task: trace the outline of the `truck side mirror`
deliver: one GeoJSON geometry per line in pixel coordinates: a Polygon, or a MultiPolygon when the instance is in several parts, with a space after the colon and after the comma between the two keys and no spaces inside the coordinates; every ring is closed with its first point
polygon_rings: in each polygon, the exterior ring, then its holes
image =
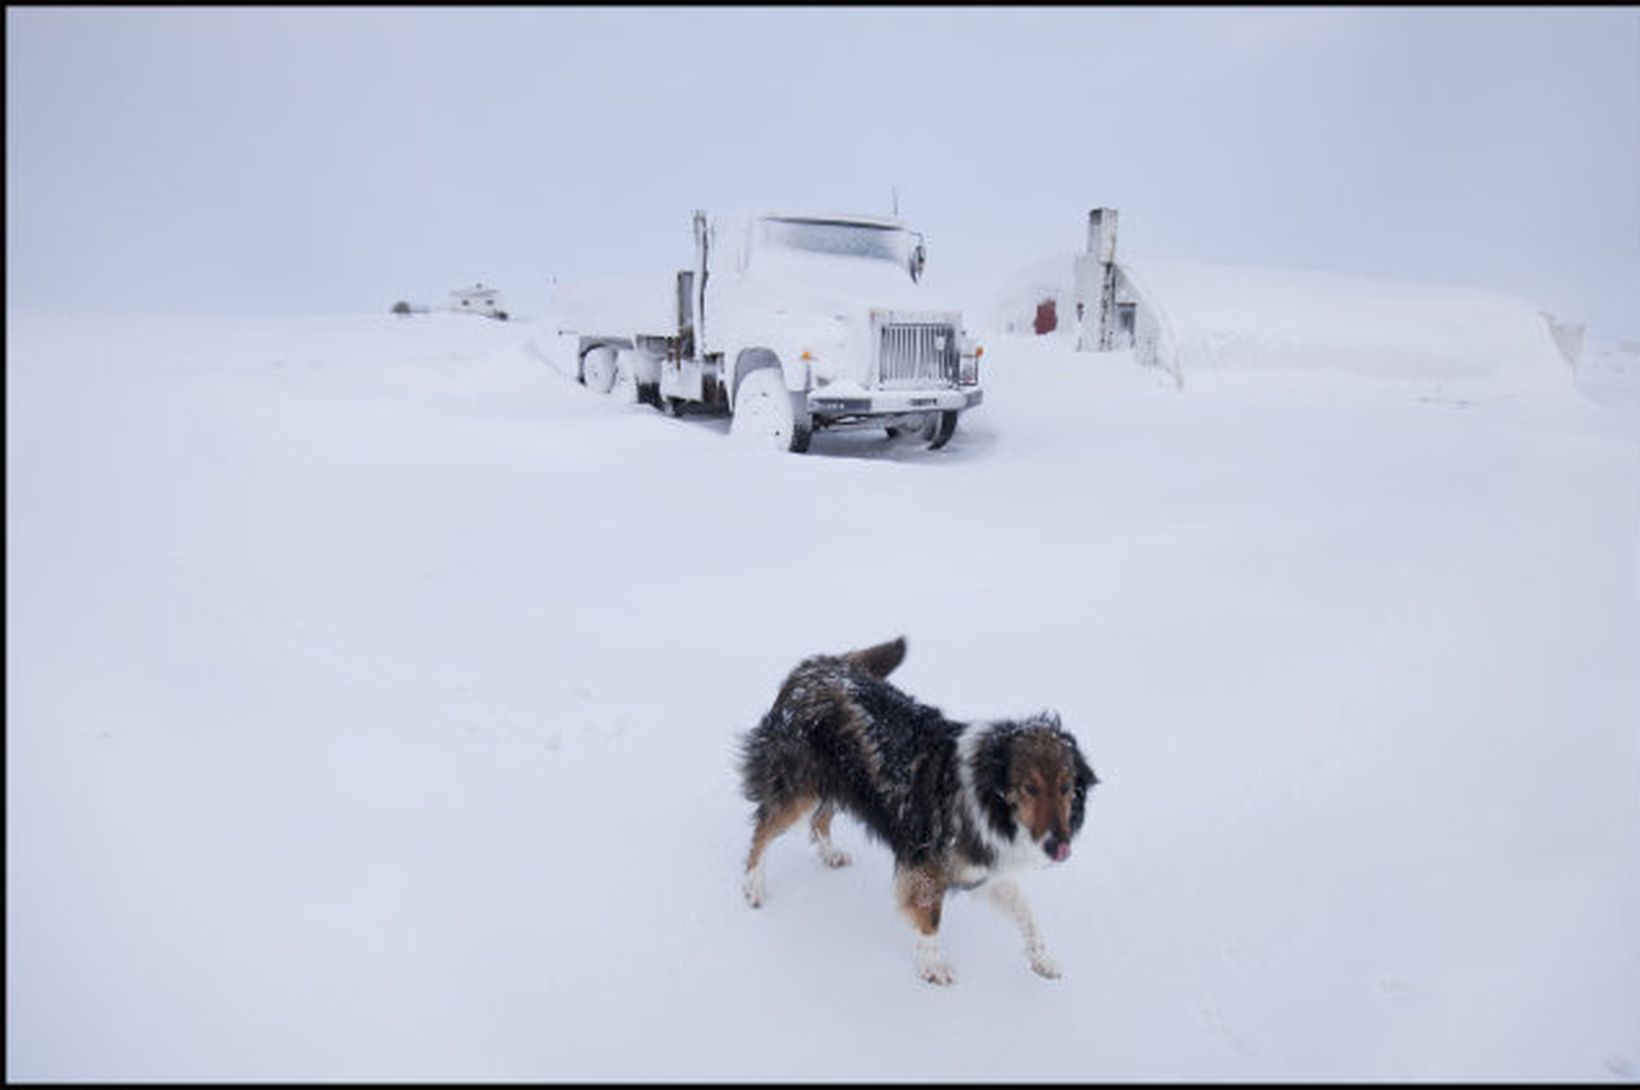
{"type": "Polygon", "coordinates": [[[920,281],[926,261],[926,255],[924,245],[920,242],[913,247],[909,261],[909,270],[913,281],[920,281]]]}

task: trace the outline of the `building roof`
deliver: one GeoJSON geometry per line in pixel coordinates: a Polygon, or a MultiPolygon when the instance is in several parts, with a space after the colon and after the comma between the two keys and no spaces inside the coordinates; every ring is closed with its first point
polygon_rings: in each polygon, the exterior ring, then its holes
{"type": "Polygon", "coordinates": [[[1157,361],[1184,378],[1193,372],[1257,370],[1336,370],[1374,377],[1499,385],[1522,391],[1571,390],[1571,366],[1551,335],[1548,316],[1521,299],[1486,289],[1309,271],[1165,261],[1120,262],[1124,275],[1159,323],[1157,361]]]}

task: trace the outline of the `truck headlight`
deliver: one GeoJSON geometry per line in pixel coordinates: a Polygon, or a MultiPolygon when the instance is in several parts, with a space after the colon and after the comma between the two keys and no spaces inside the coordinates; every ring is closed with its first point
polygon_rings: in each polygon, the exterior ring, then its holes
{"type": "Polygon", "coordinates": [[[977,385],[979,381],[979,361],[984,351],[982,346],[972,344],[965,338],[962,352],[959,358],[959,367],[958,380],[961,385],[977,385]]]}

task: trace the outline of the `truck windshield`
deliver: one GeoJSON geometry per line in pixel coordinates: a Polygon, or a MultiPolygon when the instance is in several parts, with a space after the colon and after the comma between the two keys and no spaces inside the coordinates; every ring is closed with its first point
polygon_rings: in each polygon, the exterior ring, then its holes
{"type": "Polygon", "coordinates": [[[909,260],[913,243],[908,232],[900,228],[864,223],[814,219],[766,218],[766,240],[772,245],[794,250],[884,260],[903,265],[909,260]]]}

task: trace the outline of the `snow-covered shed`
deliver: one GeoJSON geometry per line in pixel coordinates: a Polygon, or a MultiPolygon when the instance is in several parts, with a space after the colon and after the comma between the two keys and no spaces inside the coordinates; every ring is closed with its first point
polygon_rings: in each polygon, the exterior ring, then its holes
{"type": "Polygon", "coordinates": [[[1116,260],[1114,210],[1096,208],[1090,215],[1088,248],[1080,254],[1056,255],[1022,270],[1005,285],[998,300],[997,323],[1004,332],[1045,332],[1037,318],[1046,302],[1058,316],[1056,333],[1086,352],[1132,350],[1139,362],[1164,369],[1183,385],[1192,374],[1239,371],[1339,371],[1380,378],[1441,383],[1481,383],[1523,392],[1570,390],[1582,339],[1582,327],[1561,322],[1522,299],[1486,289],[1322,272],[1189,262],[1116,260]]]}
{"type": "Polygon", "coordinates": [[[494,288],[487,288],[480,282],[471,287],[452,290],[450,294],[450,309],[455,312],[479,314],[488,317],[504,320],[508,317],[498,291],[494,288]]]}

